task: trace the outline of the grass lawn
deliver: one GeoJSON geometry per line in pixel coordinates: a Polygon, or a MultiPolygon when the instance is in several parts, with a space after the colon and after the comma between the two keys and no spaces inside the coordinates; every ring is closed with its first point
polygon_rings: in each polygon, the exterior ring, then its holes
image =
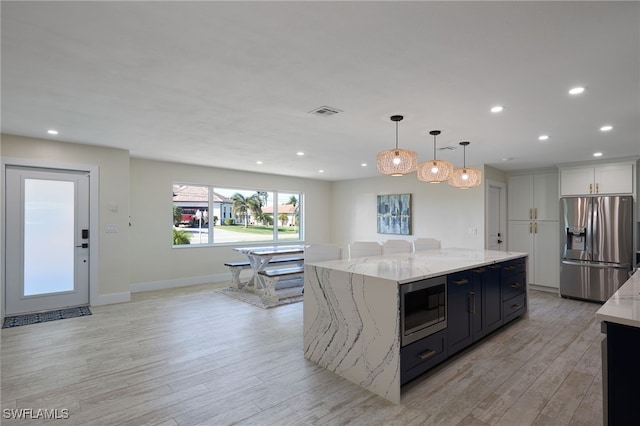
{"type": "MultiPolygon", "coordinates": [[[[255,225],[250,225],[245,228],[244,225],[221,225],[220,228],[229,231],[248,234],[273,235],[273,226],[255,225]]],[[[278,227],[278,234],[281,235],[299,235],[299,229],[296,225],[296,227],[278,227]]]]}

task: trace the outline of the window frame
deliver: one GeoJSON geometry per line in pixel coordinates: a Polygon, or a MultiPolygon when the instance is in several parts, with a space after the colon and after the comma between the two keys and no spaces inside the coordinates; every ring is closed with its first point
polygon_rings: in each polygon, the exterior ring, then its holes
{"type": "MultiPolygon", "coordinates": [[[[278,189],[250,188],[238,186],[228,186],[179,182],[173,182],[172,187],[172,193],[175,186],[185,186],[202,187],[207,188],[208,195],[207,200],[207,207],[209,218],[207,226],[207,242],[196,244],[172,244],[172,249],[178,249],[202,247],[246,246],[257,245],[271,245],[298,244],[304,242],[305,228],[304,213],[305,195],[303,191],[278,189]],[[256,193],[260,193],[265,192],[270,194],[275,203],[271,204],[273,207],[273,231],[271,240],[254,241],[215,242],[214,225],[215,208],[214,197],[214,193],[220,193],[217,189],[225,192],[256,193]],[[294,239],[279,239],[278,220],[280,202],[278,198],[280,194],[284,194],[298,197],[297,205],[298,238],[294,239]]],[[[217,226],[221,226],[223,218],[219,217],[217,226]]],[[[221,217],[222,215],[223,204],[221,204],[221,217]]],[[[172,199],[172,206],[176,205],[172,199]]],[[[235,222],[232,211],[230,213],[235,222]]],[[[174,224],[171,229],[176,229],[174,224]]]]}

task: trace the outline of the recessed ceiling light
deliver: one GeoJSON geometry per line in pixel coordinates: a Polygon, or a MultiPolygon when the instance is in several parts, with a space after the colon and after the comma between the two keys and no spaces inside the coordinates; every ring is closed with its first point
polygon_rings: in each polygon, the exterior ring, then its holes
{"type": "Polygon", "coordinates": [[[600,157],[604,154],[601,152],[596,152],[592,155],[595,157],[600,157]]]}
{"type": "Polygon", "coordinates": [[[572,95],[577,95],[583,93],[585,90],[585,88],[580,86],[572,88],[571,88],[568,93],[572,95]]]}
{"type": "Polygon", "coordinates": [[[304,152],[300,151],[295,154],[299,156],[304,156],[304,152]]]}
{"type": "Polygon", "coordinates": [[[325,170],[321,169],[317,171],[320,173],[324,173],[324,171],[325,170]]]}
{"type": "Polygon", "coordinates": [[[255,162],[257,163],[256,164],[260,165],[264,163],[263,162],[259,160],[255,162]]]}
{"type": "Polygon", "coordinates": [[[361,163],[361,167],[367,167],[367,163],[361,163]]]}
{"type": "Polygon", "coordinates": [[[494,106],[489,110],[493,113],[498,113],[503,111],[504,109],[504,107],[500,105],[495,105],[497,106],[494,106]]]}
{"type": "Polygon", "coordinates": [[[549,139],[549,136],[547,135],[541,135],[537,138],[541,141],[545,141],[549,139]]]}
{"type": "Polygon", "coordinates": [[[53,135],[57,135],[58,133],[58,131],[53,129],[51,129],[47,131],[47,133],[53,135]]]}
{"type": "Polygon", "coordinates": [[[510,161],[515,160],[515,157],[504,157],[503,156],[502,161],[510,161]]]}
{"type": "Polygon", "coordinates": [[[605,125],[600,128],[600,131],[606,132],[611,130],[614,128],[610,125],[605,125]]]}

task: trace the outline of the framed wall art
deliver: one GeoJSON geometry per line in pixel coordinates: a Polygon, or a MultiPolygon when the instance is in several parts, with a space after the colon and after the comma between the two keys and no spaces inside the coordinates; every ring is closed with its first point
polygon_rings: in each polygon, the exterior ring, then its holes
{"type": "Polygon", "coordinates": [[[381,234],[388,234],[411,235],[411,194],[395,194],[391,195],[377,195],[377,232],[381,234]]]}

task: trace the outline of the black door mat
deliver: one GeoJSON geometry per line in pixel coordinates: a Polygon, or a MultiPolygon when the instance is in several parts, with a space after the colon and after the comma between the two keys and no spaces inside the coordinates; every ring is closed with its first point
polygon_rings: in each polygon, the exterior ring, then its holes
{"type": "Polygon", "coordinates": [[[89,307],[77,307],[75,308],[69,308],[46,312],[20,315],[5,318],[2,328],[8,328],[38,323],[70,318],[92,315],[89,307]]]}

